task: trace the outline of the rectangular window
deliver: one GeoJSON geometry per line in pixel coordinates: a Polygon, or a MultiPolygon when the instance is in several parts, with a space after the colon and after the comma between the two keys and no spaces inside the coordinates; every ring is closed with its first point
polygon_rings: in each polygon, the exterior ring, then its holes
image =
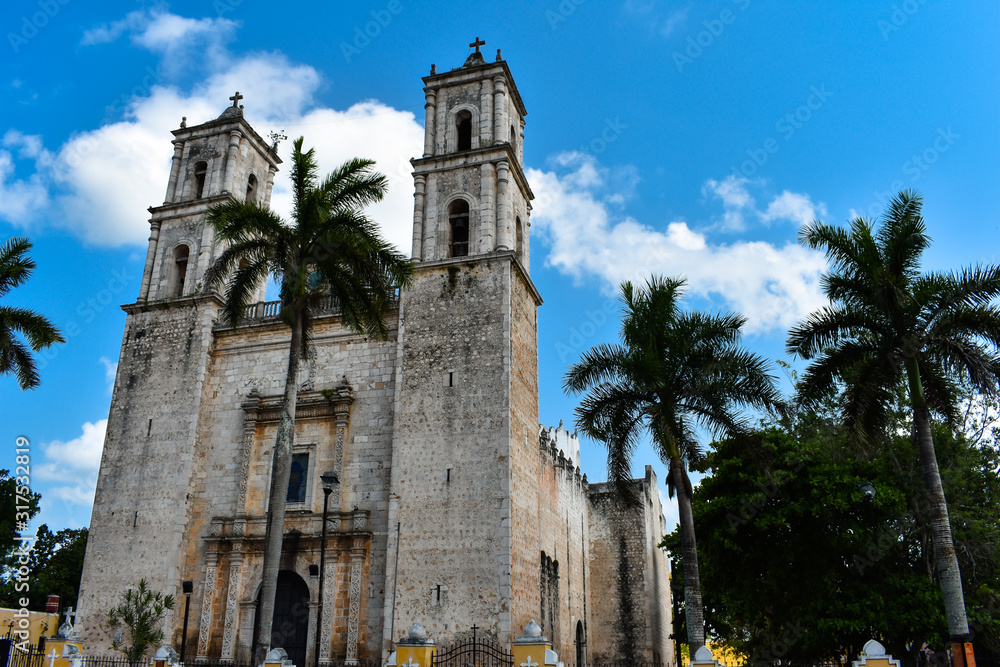
{"type": "Polygon", "coordinates": [[[297,503],[305,502],[307,485],[309,453],[293,454],[286,500],[286,502],[293,503],[297,503]]]}

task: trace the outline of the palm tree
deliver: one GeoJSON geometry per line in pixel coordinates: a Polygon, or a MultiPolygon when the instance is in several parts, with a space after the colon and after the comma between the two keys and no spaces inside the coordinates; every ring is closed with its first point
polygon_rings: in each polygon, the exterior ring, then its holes
{"type": "Polygon", "coordinates": [[[608,478],[626,498],[632,497],[631,457],[643,433],[648,433],[661,459],[669,465],[668,488],[677,495],[685,589],[685,611],[689,649],[692,656],[706,641],[692,506],[692,489],[686,465],[702,456],[696,429],[699,425],[718,435],[746,434],[749,424],[739,406],[774,410],[780,401],[774,377],[768,374],[766,361],[740,347],[740,330],[746,319],[741,315],[730,313],[717,315],[682,311],[679,306],[685,280],[653,277],[637,290],[629,281],[620,286],[624,309],[619,345],[603,344],[590,349],[565,373],[564,388],[568,393],[588,392],[575,411],[577,428],[608,447],[608,478]]]}
{"type": "Polygon", "coordinates": [[[285,389],[273,455],[259,613],[255,623],[259,645],[255,663],[259,665],[269,648],[291,460],[298,386],[297,377],[299,361],[308,347],[314,312],[323,298],[333,296],[344,326],[384,339],[389,331],[384,317],[395,304],[395,290],[409,285],[413,265],[380,236],[376,225],[362,211],[382,198],[386,190],[387,178],[371,169],[375,162],[358,158],[345,163],[319,182],[313,149],[303,152],[301,137],[294,142],[291,175],[294,199],[291,224],[267,208],[253,203],[231,201],[211,207],[207,216],[224,248],[206,275],[206,287],[217,288],[228,278],[222,319],[235,327],[245,313],[257,286],[270,276],[280,283],[280,317],[291,329],[285,389]]]}
{"type": "MultiPolygon", "coordinates": [[[[56,343],[64,343],[65,339],[55,327],[44,317],[28,309],[9,306],[0,306],[0,375],[14,372],[21,390],[32,389],[40,385],[40,379],[32,352],[37,352],[56,343]],[[20,339],[17,334],[23,336],[27,344],[20,339]]],[[[6,296],[11,290],[27,281],[36,265],[28,255],[32,245],[28,238],[14,237],[5,242],[0,248],[0,297],[6,296]]]]}
{"type": "Polygon", "coordinates": [[[832,305],[819,309],[791,330],[787,341],[788,353],[813,360],[798,385],[798,401],[805,407],[814,406],[836,388],[844,388],[840,403],[842,417],[863,446],[879,445],[891,427],[890,411],[896,390],[906,386],[913,417],[913,429],[919,449],[930,509],[934,554],[950,633],[954,641],[966,640],[968,629],[960,571],[952,539],[947,506],[937,462],[930,421],[932,411],[954,424],[956,416],[957,382],[965,381],[985,395],[997,396],[1000,377],[1000,313],[993,302],[1000,292],[1000,266],[968,268],[958,273],[919,273],[920,256],[930,242],[921,213],[922,198],[914,191],[902,191],[891,201],[877,231],[873,222],[859,217],[852,221],[849,230],[816,221],[802,229],[799,240],[808,247],[824,249],[832,269],[822,277],[823,288],[832,305]]]}

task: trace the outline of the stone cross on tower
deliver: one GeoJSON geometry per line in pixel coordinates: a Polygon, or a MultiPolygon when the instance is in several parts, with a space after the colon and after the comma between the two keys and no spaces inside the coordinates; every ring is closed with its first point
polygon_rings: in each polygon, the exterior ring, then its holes
{"type": "Polygon", "coordinates": [[[235,94],[229,98],[233,103],[232,107],[239,107],[239,101],[245,98],[237,90],[235,94]]]}
{"type": "Polygon", "coordinates": [[[480,47],[486,44],[486,42],[479,39],[477,35],[474,42],[469,44],[470,47],[475,47],[476,53],[480,53],[480,47]]]}

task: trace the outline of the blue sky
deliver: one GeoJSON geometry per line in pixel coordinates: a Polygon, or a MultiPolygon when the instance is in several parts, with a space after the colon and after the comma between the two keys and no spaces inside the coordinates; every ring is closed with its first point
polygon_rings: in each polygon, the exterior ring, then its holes
{"type": "MultiPolygon", "coordinates": [[[[3,301],[40,310],[64,331],[69,341],[43,355],[41,388],[21,393],[11,377],[0,378],[0,466],[12,467],[16,435],[32,442],[33,487],[43,494],[43,520],[55,528],[87,525],[124,322],[120,305],[136,300],[148,232],[146,207],[162,202],[172,150],[170,130],[216,117],[236,89],[244,94],[245,115],[262,135],[278,130],[316,147],[324,170],[356,155],[374,158],[390,177],[390,195],[372,211],[390,237],[408,252],[413,192],[407,159],[422,152],[422,75],[462,65],[474,37],[485,39],[488,58],[501,48],[528,109],[524,159],[536,197],[531,223],[532,275],[546,302],[539,312],[540,418],[547,426],[571,419],[574,402],[559,390],[562,373],[584,348],[616,337],[616,285],[654,273],[689,277],[691,307],[744,312],[748,317],[746,344],[770,359],[782,359],[786,328],[821,303],[817,283],[824,259],[796,244],[798,227],[814,218],[842,224],[855,215],[875,216],[900,188],[918,188],[934,244],[925,257],[928,270],[997,262],[1000,170],[999,6],[994,2],[877,1],[824,3],[717,0],[711,2],[559,0],[548,2],[409,2],[300,3],[280,8],[252,0],[153,3],[39,0],[6,3],[0,13],[0,237],[28,235],[38,267],[32,280],[3,301]]],[[[602,450],[584,442],[584,469],[592,480],[604,479],[602,450]]],[[[286,173],[280,173],[272,202],[280,211],[289,205],[286,173]]],[[[636,459],[636,473],[655,456],[645,448],[636,459]]]]}

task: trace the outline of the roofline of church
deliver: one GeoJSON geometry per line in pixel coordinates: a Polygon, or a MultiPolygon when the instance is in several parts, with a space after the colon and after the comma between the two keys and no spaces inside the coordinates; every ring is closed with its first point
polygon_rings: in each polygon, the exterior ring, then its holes
{"type": "Polygon", "coordinates": [[[531,202],[535,197],[529,183],[509,141],[504,143],[469,149],[459,152],[447,153],[425,157],[414,157],[409,160],[414,169],[414,175],[426,173],[432,173],[433,169],[422,171],[418,168],[426,165],[437,165],[443,169],[468,167],[468,157],[498,151],[503,151],[507,152],[508,165],[519,185],[527,196],[528,209],[531,210],[531,202]],[[446,164],[449,160],[453,161],[453,165],[446,164]]]}
{"type": "Polygon", "coordinates": [[[170,131],[177,140],[185,140],[200,136],[218,133],[220,128],[232,124],[240,125],[247,136],[258,144],[258,148],[262,154],[267,156],[277,172],[277,166],[283,162],[276,151],[276,144],[268,144],[254,129],[242,114],[235,117],[222,117],[210,120],[195,126],[183,127],[170,131]]]}
{"type": "Polygon", "coordinates": [[[464,74],[471,73],[470,79],[481,78],[483,70],[500,67],[507,78],[511,98],[515,103],[522,117],[527,117],[527,112],[510,70],[505,59],[480,65],[465,66],[459,67],[446,72],[429,75],[421,78],[427,88],[435,89],[453,78],[464,78],[464,74]]]}

